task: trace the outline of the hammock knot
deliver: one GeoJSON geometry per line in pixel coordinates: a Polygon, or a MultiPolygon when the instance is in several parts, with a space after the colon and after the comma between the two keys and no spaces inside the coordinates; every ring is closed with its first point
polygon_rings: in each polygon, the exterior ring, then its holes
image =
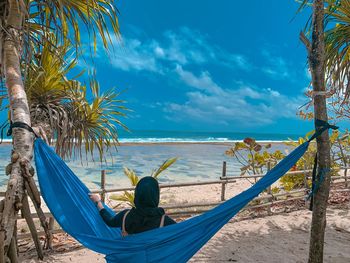
{"type": "Polygon", "coordinates": [[[332,125],[325,121],[323,120],[317,119],[316,118],[315,123],[316,130],[314,134],[308,141],[309,142],[310,142],[314,139],[318,137],[325,131],[329,129],[337,130],[340,127],[333,125],[332,125]]]}

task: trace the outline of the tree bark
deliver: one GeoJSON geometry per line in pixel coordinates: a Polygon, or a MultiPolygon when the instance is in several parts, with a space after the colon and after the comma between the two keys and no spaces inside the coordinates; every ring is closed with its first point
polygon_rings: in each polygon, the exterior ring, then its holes
{"type": "MultiPolygon", "coordinates": [[[[20,66],[21,54],[21,34],[25,11],[23,8],[22,1],[14,0],[8,0],[8,14],[6,22],[5,32],[3,47],[3,69],[9,96],[11,119],[14,122],[23,122],[31,126],[30,118],[30,114],[21,74],[20,66]]],[[[33,144],[33,136],[29,131],[18,128],[13,128],[13,149],[20,157],[13,163],[5,197],[4,208],[1,220],[0,231],[0,244],[3,248],[4,253],[6,254],[10,245],[15,227],[16,218],[18,211],[21,207],[21,203],[24,192],[24,180],[21,174],[21,169],[19,161],[24,158],[28,160],[32,160],[33,144]]],[[[0,262],[4,260],[0,255],[0,262]]]]}
{"type": "MultiPolygon", "coordinates": [[[[318,191],[314,195],[312,220],[310,242],[309,256],[308,263],[323,263],[324,240],[326,224],[326,211],[330,185],[330,173],[328,169],[330,168],[330,144],[328,131],[327,131],[317,138],[318,168],[316,183],[320,184],[318,191]],[[323,173],[324,178],[323,182],[320,183],[320,173],[323,173]]],[[[311,48],[309,52],[309,62],[312,78],[312,84],[314,92],[314,115],[316,119],[328,121],[326,99],[326,95],[317,94],[317,91],[326,91],[325,80],[325,52],[324,29],[324,0],[314,0],[313,5],[312,32],[312,37],[311,48]]],[[[315,123],[315,128],[317,128],[315,123]]]]}

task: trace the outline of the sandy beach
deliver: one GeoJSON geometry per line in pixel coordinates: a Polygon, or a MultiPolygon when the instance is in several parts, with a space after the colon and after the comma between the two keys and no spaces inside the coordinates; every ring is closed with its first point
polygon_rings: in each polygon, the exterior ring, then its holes
{"type": "MultiPolygon", "coordinates": [[[[307,261],[308,251],[309,230],[311,219],[311,211],[303,210],[284,214],[265,217],[228,223],[192,258],[191,262],[232,262],[253,263],[257,262],[264,263],[268,262],[275,263],[301,263],[307,261]]],[[[329,208],[327,214],[328,225],[326,233],[325,244],[325,258],[324,262],[331,263],[346,263],[350,262],[350,213],[349,207],[344,209],[329,208]]],[[[104,256],[83,248],[65,253],[51,252],[46,256],[44,261],[39,261],[32,258],[35,254],[27,255],[22,255],[22,262],[63,262],[84,262],[88,263],[99,262],[104,262],[104,256]]]]}
{"type": "MultiPolygon", "coordinates": [[[[240,214],[234,218],[227,224],[192,258],[191,262],[240,262],[245,263],[262,262],[290,263],[307,261],[309,233],[311,218],[311,212],[305,209],[297,211],[284,212],[269,216],[259,216],[259,213],[240,214]]],[[[345,195],[345,203],[335,206],[330,206],[327,213],[328,224],[326,233],[325,254],[325,262],[332,263],[345,263],[350,262],[350,193],[345,195]]],[[[69,237],[60,235],[60,239],[51,251],[47,252],[44,261],[38,261],[33,247],[28,251],[21,254],[21,262],[63,262],[84,262],[88,263],[99,262],[104,262],[104,255],[96,253],[82,247],[69,237]]],[[[220,200],[220,185],[207,185],[198,187],[171,188],[162,190],[162,201],[164,205],[177,203],[186,204],[206,201],[213,202],[220,200]]],[[[227,192],[227,197],[234,196],[251,185],[246,179],[229,185],[227,192]]],[[[115,201],[108,198],[107,204],[116,205],[115,201]]]]}
{"type": "MultiPolygon", "coordinates": [[[[311,212],[305,209],[303,202],[299,200],[273,209],[274,215],[266,216],[270,213],[262,213],[258,211],[250,211],[238,214],[215,235],[193,258],[191,262],[294,262],[305,262],[308,254],[309,231],[311,219],[311,212]],[[303,209],[298,211],[294,209],[303,209]]],[[[122,173],[122,164],[132,168],[137,167],[135,171],[142,176],[147,175],[164,160],[169,157],[180,156],[179,160],[159,178],[162,184],[176,183],[199,182],[214,180],[218,180],[221,174],[223,160],[227,161],[228,165],[227,171],[229,175],[239,174],[239,165],[225,155],[224,151],[228,148],[229,144],[174,144],[133,144],[121,146],[115,163],[107,173],[107,188],[127,187],[131,185],[128,180],[122,173]]],[[[325,262],[350,262],[350,219],[349,204],[350,196],[348,192],[345,199],[347,204],[340,207],[330,207],[328,211],[328,226],[326,238],[325,262]]],[[[55,238],[55,244],[52,251],[46,251],[45,261],[38,261],[31,239],[22,240],[19,247],[22,262],[104,262],[104,256],[83,248],[71,238],[63,234],[58,234],[55,238]]],[[[209,184],[211,185],[191,186],[176,188],[161,188],[161,205],[165,207],[177,204],[219,203],[221,199],[221,184],[209,184]]],[[[83,167],[79,161],[70,160],[66,164],[92,189],[99,189],[100,167],[96,162],[83,167]]],[[[254,184],[254,179],[240,179],[227,185],[225,195],[226,199],[235,196],[254,184]]],[[[28,234],[28,228],[23,220],[19,220],[18,229],[21,234],[28,234]]],[[[112,207],[120,204],[107,195],[106,203],[112,207]]],[[[276,142],[272,148],[285,150],[286,146],[276,142]]],[[[123,209],[126,205],[120,205],[117,209],[123,209]]],[[[44,212],[50,211],[43,205],[44,212]]],[[[184,219],[177,216],[176,220],[184,219]]]]}

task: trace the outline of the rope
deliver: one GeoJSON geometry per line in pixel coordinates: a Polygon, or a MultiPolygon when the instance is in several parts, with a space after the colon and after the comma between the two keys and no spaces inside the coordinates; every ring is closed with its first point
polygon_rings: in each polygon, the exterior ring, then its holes
{"type": "MultiPolygon", "coordinates": [[[[306,199],[307,200],[311,199],[310,206],[309,210],[310,209],[312,212],[314,200],[313,199],[314,195],[316,194],[324,180],[325,176],[332,169],[328,168],[323,168],[317,169],[317,152],[315,156],[313,171],[312,174],[312,186],[311,191],[306,199]]],[[[327,122],[322,120],[316,119],[315,121],[316,131],[312,137],[308,140],[309,142],[318,137],[325,131],[329,129],[331,129],[335,130],[340,128],[334,125],[331,125],[327,122]]],[[[315,94],[318,95],[322,95],[320,94],[315,94]]]]}
{"type": "Polygon", "coordinates": [[[8,121],[5,121],[0,127],[1,131],[1,135],[0,142],[1,144],[3,141],[3,137],[5,128],[8,126],[9,126],[9,128],[6,135],[9,136],[13,135],[12,134],[12,129],[15,128],[21,128],[26,130],[32,133],[33,133],[36,138],[40,138],[39,137],[35,132],[32,127],[31,127],[27,124],[23,122],[17,122],[11,123],[13,122],[8,123],[8,121]]]}
{"type": "Polygon", "coordinates": [[[315,122],[316,130],[312,137],[307,141],[310,142],[314,139],[318,137],[325,131],[329,129],[337,130],[340,127],[333,125],[331,125],[327,122],[322,120],[316,119],[315,122]]]}

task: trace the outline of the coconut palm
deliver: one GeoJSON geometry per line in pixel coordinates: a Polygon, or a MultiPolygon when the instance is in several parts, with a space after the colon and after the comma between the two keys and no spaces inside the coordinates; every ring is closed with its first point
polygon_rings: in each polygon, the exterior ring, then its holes
{"type": "Polygon", "coordinates": [[[325,32],[326,50],[327,62],[326,60],[327,78],[327,83],[333,94],[332,98],[331,105],[337,117],[341,117],[350,118],[349,97],[350,99],[350,82],[348,81],[350,76],[350,28],[350,0],[341,0],[332,8],[327,8],[326,10],[329,29],[325,32]]]}
{"type": "MultiPolygon", "coordinates": [[[[93,156],[95,147],[99,152],[100,161],[103,156],[105,147],[109,147],[115,144],[118,140],[117,124],[127,129],[119,120],[120,116],[125,116],[124,111],[127,109],[122,105],[123,101],[118,99],[119,94],[114,88],[102,94],[98,83],[93,77],[88,86],[83,85],[75,79],[68,79],[67,75],[75,69],[76,65],[76,59],[66,60],[62,60],[62,57],[68,57],[69,53],[69,49],[65,46],[59,46],[56,44],[54,50],[50,44],[45,44],[39,53],[35,53],[32,61],[27,70],[25,87],[30,108],[30,114],[33,125],[43,127],[50,141],[55,136],[55,148],[57,153],[64,157],[70,156],[74,152],[81,154],[82,148],[93,156]]],[[[77,74],[81,76],[84,72],[77,74]]]]}
{"type": "MultiPolygon", "coordinates": [[[[313,8],[311,27],[311,41],[303,34],[301,34],[301,39],[304,43],[308,52],[308,61],[312,79],[312,84],[314,95],[314,109],[315,129],[317,130],[321,127],[317,127],[316,120],[328,121],[326,98],[326,83],[325,76],[326,72],[325,39],[324,29],[325,19],[325,0],[314,0],[312,3],[312,10],[313,8]]],[[[317,163],[319,168],[317,173],[316,180],[319,184],[318,190],[313,197],[313,211],[311,229],[309,257],[308,263],[319,263],[323,262],[324,237],[326,224],[326,210],[330,187],[330,172],[327,170],[331,167],[330,158],[330,142],[328,132],[325,132],[317,138],[317,163]],[[323,173],[323,180],[320,178],[323,173]]],[[[303,0],[301,7],[303,7],[309,3],[307,0],[303,0]]],[[[330,0],[332,5],[335,2],[330,0]]]]}
{"type": "MultiPolygon", "coordinates": [[[[98,35],[106,48],[111,41],[111,34],[119,34],[117,15],[114,1],[94,0],[89,1],[77,0],[54,0],[50,1],[44,0],[31,1],[27,0],[8,0],[0,2],[0,51],[1,71],[6,83],[10,108],[10,117],[12,122],[23,122],[31,127],[30,110],[23,82],[23,74],[32,58],[33,50],[44,43],[50,43],[50,34],[55,35],[59,42],[64,44],[68,43],[75,46],[77,56],[81,50],[80,31],[82,26],[87,27],[95,47],[98,35]]],[[[35,191],[27,186],[29,182],[25,181],[23,175],[30,170],[30,162],[33,152],[33,135],[29,131],[19,128],[14,128],[12,133],[13,143],[13,151],[10,177],[4,201],[1,205],[0,250],[0,263],[5,262],[7,255],[11,261],[17,261],[16,244],[16,239],[12,237],[16,230],[15,226],[17,212],[23,205],[26,197],[25,186],[29,195],[35,197],[35,191]]],[[[96,105],[100,105],[101,96],[96,96],[96,102],[89,106],[85,105],[80,109],[96,109],[96,105]]],[[[90,112],[85,118],[89,121],[93,120],[96,114],[90,112]]],[[[89,134],[84,134],[84,143],[88,143],[89,134]]]]}

